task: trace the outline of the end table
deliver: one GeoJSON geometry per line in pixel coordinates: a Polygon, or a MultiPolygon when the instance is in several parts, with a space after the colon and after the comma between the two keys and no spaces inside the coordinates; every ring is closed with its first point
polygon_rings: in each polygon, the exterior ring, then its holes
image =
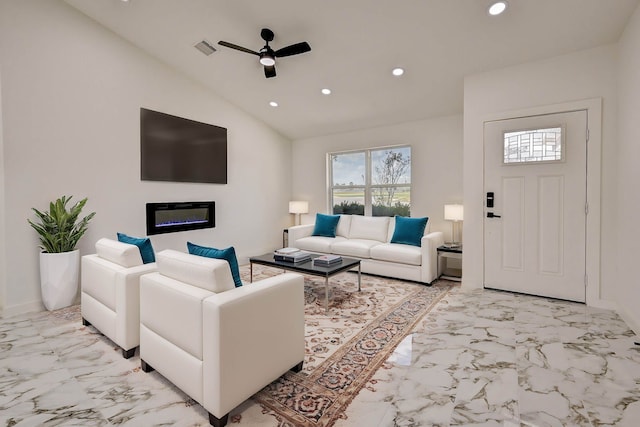
{"type": "Polygon", "coordinates": [[[462,275],[462,268],[448,268],[447,263],[448,259],[456,259],[462,261],[462,246],[454,247],[441,246],[437,248],[437,276],[444,279],[456,281],[461,281],[462,275]]]}

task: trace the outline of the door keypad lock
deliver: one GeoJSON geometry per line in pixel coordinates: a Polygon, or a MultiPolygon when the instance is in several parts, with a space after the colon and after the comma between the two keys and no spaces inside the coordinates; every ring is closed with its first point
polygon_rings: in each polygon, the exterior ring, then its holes
{"type": "Polygon", "coordinates": [[[486,207],[489,208],[493,208],[494,206],[494,192],[487,192],[486,195],[486,207]]]}

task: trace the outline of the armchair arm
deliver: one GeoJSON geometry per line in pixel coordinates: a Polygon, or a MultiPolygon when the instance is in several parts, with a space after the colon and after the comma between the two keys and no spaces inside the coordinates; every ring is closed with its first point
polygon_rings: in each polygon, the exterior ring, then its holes
{"type": "Polygon", "coordinates": [[[149,365],[198,402],[202,403],[202,344],[204,339],[202,306],[205,299],[214,294],[210,291],[186,284],[156,272],[142,276],[140,282],[140,358],[149,365]]]}
{"type": "Polygon", "coordinates": [[[437,247],[441,246],[444,242],[444,237],[443,233],[438,231],[439,232],[432,232],[423,236],[421,240],[422,264],[422,282],[426,283],[430,283],[436,279],[437,279],[437,247]]]}
{"type": "Polygon", "coordinates": [[[116,272],[115,281],[116,315],[116,340],[124,350],[128,350],[139,345],[140,301],[140,277],[145,274],[155,272],[157,269],[156,263],[148,263],[129,268],[116,272]]]}
{"type": "Polygon", "coordinates": [[[81,307],[82,317],[92,324],[124,350],[129,350],[139,345],[139,280],[142,275],[155,271],[156,263],[142,264],[131,267],[126,267],[103,258],[96,254],[82,256],[81,264],[81,307]]]}
{"type": "Polygon", "coordinates": [[[217,417],[222,417],[248,398],[291,368],[303,361],[305,352],[304,326],[304,281],[300,274],[288,273],[263,280],[208,297],[203,303],[203,330],[204,334],[203,353],[203,407],[217,417]]]}
{"type": "Polygon", "coordinates": [[[295,226],[288,228],[288,241],[290,247],[296,247],[295,244],[297,240],[302,238],[311,236],[313,232],[315,225],[313,224],[305,224],[303,225],[295,226]]]}

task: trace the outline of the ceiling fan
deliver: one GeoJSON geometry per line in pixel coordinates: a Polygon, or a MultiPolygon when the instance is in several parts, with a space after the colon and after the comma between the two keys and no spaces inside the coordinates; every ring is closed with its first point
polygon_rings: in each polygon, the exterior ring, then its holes
{"type": "Polygon", "coordinates": [[[235,44],[224,41],[218,41],[219,45],[255,55],[259,56],[259,61],[264,67],[265,78],[276,77],[275,59],[309,52],[311,49],[310,45],[306,42],[302,42],[284,47],[275,51],[269,46],[269,42],[273,41],[274,37],[274,33],[269,29],[266,28],[262,29],[260,34],[262,39],[266,42],[266,45],[258,52],[252,50],[235,44]]]}

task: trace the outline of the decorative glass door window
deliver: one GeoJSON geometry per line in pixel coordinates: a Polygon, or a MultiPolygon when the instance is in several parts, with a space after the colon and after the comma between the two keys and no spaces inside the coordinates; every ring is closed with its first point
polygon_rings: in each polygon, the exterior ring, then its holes
{"type": "Polygon", "coordinates": [[[539,129],[504,132],[504,153],[503,164],[512,164],[550,162],[559,162],[564,161],[564,146],[563,142],[564,136],[563,127],[559,127],[539,129]]]}

